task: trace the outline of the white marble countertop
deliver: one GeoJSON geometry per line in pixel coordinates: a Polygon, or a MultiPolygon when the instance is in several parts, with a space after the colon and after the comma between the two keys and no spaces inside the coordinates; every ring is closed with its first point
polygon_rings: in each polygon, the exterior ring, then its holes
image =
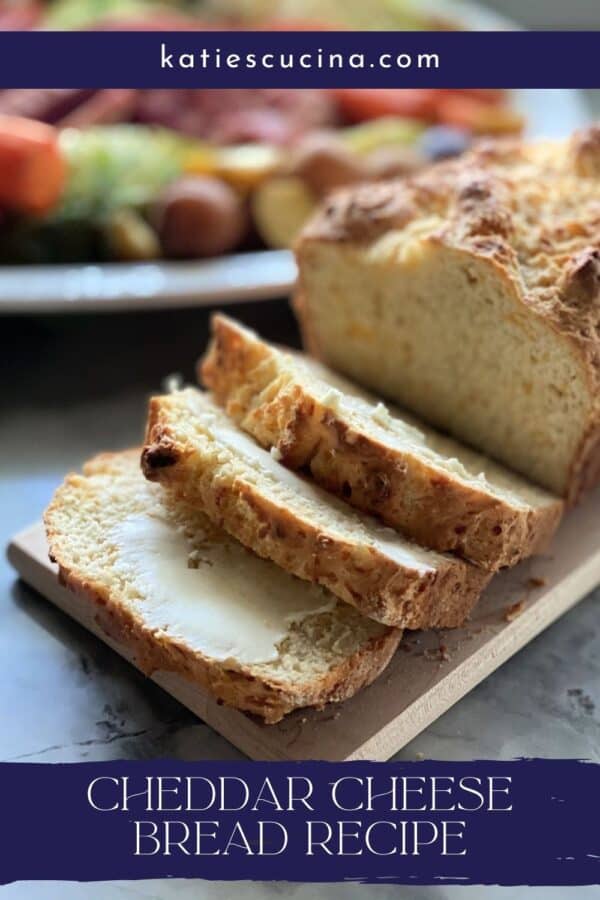
{"type": "MultiPolygon", "coordinates": [[[[12,533],[36,519],[64,474],[100,449],[124,447],[140,441],[146,396],[160,386],[161,377],[185,364],[184,375],[191,381],[193,362],[206,341],[207,312],[201,310],[131,315],[0,320],[3,343],[4,392],[0,412],[0,541],[5,544],[12,533]]],[[[20,582],[2,557],[0,564],[2,611],[0,654],[5,671],[0,686],[0,757],[4,760],[65,761],[163,757],[228,759],[240,756],[235,749],[116,655],[20,582]]],[[[401,760],[419,757],[454,759],[542,756],[600,758],[600,634],[595,595],[587,598],[430,727],[399,754],[401,760]]],[[[241,898],[291,896],[305,900],[325,896],[320,887],[246,884],[232,886],[181,882],[148,882],[117,885],[12,885],[1,890],[2,897],[33,898],[191,897],[226,898],[234,891],[241,898]]],[[[270,302],[231,310],[268,337],[291,342],[297,339],[291,315],[284,302],[270,302]]],[[[328,886],[326,897],[389,898],[409,895],[402,888],[346,886],[328,886]]],[[[410,897],[481,897],[484,889],[441,888],[411,889],[410,897]]],[[[552,890],[529,890],[526,897],[550,897],[552,890]]],[[[502,891],[502,897],[520,897],[519,890],[502,891]]],[[[591,889],[578,889],[577,896],[592,896],[591,889]]],[[[485,898],[496,893],[485,888],[485,898]]],[[[570,894],[559,888],[561,899],[570,894]]]]}

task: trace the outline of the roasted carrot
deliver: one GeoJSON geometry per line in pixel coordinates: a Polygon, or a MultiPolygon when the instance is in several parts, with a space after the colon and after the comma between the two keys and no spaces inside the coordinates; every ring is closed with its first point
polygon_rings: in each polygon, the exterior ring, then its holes
{"type": "Polygon", "coordinates": [[[437,110],[437,119],[444,124],[467,129],[477,134],[507,134],[518,133],[523,128],[523,117],[510,107],[494,105],[471,95],[447,93],[438,97],[437,110]]]}
{"type": "Polygon", "coordinates": [[[66,167],[58,145],[56,130],[50,125],[29,119],[12,116],[0,116],[0,207],[31,214],[42,214],[50,210],[56,203],[63,189],[66,173],[66,167]]]}
{"type": "Polygon", "coordinates": [[[357,122],[387,116],[398,116],[454,125],[478,132],[511,132],[520,130],[522,122],[521,117],[502,103],[504,92],[499,90],[482,89],[335,89],[330,92],[337,102],[344,117],[350,121],[357,122]]]}
{"type": "Polygon", "coordinates": [[[435,120],[436,96],[439,92],[432,89],[333,89],[330,93],[337,102],[344,117],[353,122],[358,122],[386,116],[397,116],[429,120],[435,120]]]}
{"type": "Polygon", "coordinates": [[[467,96],[475,98],[491,105],[501,104],[505,97],[506,91],[502,89],[486,89],[462,88],[460,89],[436,89],[437,92],[442,95],[446,94],[467,96]]]}

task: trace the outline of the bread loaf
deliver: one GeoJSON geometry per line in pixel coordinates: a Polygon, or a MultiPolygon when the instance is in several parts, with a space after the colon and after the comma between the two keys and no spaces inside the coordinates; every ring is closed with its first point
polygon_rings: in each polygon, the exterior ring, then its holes
{"type": "Polygon", "coordinates": [[[330,198],[303,233],[298,244],[299,285],[296,307],[308,347],[331,366],[396,401],[573,503],[598,481],[600,470],[600,128],[597,124],[560,142],[485,142],[462,158],[440,164],[404,180],[346,190],[330,198]]]}

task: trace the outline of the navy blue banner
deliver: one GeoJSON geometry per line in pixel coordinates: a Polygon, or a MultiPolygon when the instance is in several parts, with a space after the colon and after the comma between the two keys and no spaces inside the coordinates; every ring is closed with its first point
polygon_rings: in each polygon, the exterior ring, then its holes
{"type": "Polygon", "coordinates": [[[1,823],[0,884],[23,879],[95,880],[188,877],[221,880],[352,881],[407,884],[583,885],[600,883],[599,766],[576,760],[539,760],[394,763],[256,763],[155,761],[72,764],[0,764],[1,823]]]}
{"type": "Polygon", "coordinates": [[[320,87],[573,88],[600,88],[598,60],[600,53],[600,32],[242,32],[197,31],[191,32],[0,32],[0,87],[33,88],[113,87],[218,88],[261,87],[301,88],[320,87]]]}

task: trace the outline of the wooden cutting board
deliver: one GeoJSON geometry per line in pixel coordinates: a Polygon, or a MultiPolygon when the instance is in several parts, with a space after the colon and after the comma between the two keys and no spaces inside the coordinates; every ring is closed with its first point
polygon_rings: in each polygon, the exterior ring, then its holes
{"type": "MultiPolygon", "coordinates": [[[[547,554],[521,564],[514,569],[495,576],[466,627],[452,631],[408,633],[388,668],[374,684],[344,704],[330,706],[321,711],[298,711],[274,726],[266,726],[242,713],[223,707],[201,688],[170,672],[156,672],[152,679],[251,758],[281,760],[317,759],[338,760],[364,759],[387,760],[500,665],[600,583],[600,491],[567,517],[547,554]]],[[[37,524],[15,536],[8,549],[9,560],[25,581],[132,663],[130,651],[114,641],[98,628],[88,604],[58,584],[55,567],[49,562],[42,524],[37,524]]]]}

